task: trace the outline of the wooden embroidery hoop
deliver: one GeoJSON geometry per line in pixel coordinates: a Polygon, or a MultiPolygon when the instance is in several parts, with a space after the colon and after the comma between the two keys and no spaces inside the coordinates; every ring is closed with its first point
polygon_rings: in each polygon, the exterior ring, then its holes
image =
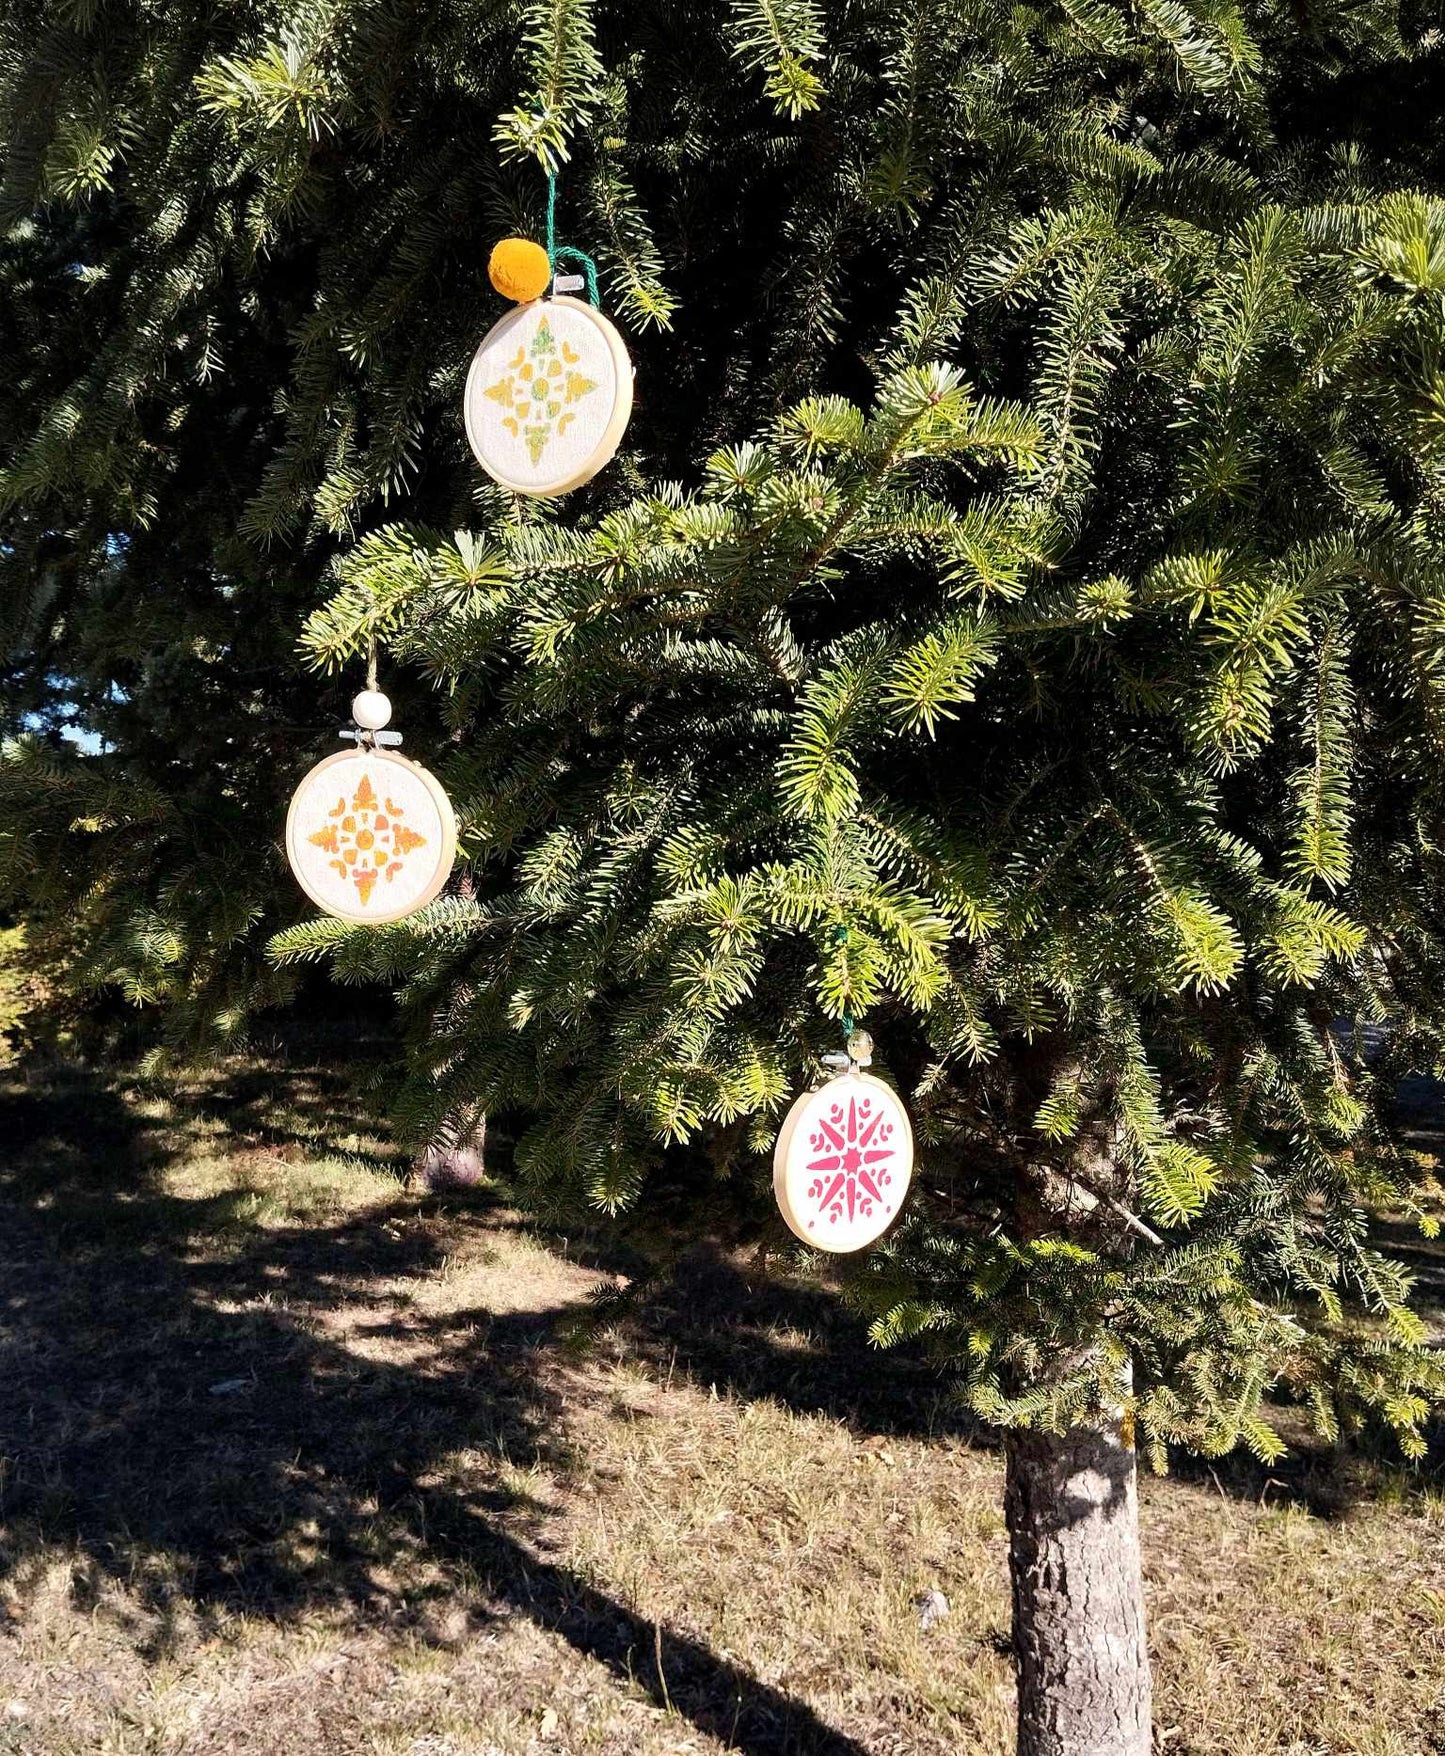
{"type": "Polygon", "coordinates": [[[897,1092],[886,1082],[866,1072],[849,1071],[798,1095],[790,1108],[780,1130],[774,1149],[774,1195],[783,1219],[798,1238],[816,1249],[844,1255],[866,1247],[882,1236],[898,1217],[912,1179],[914,1140],[910,1117],[897,1092]],[[795,1204],[788,1182],[789,1158],[801,1121],[815,1099],[848,1081],[883,1092],[901,1130],[900,1146],[906,1145],[907,1168],[891,1212],[875,1234],[858,1242],[842,1244],[827,1241],[816,1229],[809,1230],[806,1217],[795,1204]]]}
{"type": "Polygon", "coordinates": [[[288,810],[286,829],[286,853],[293,875],[306,895],[328,915],[360,924],[384,924],[402,919],[426,906],[440,893],[452,871],[455,860],[457,831],[454,809],[440,783],[428,770],[405,756],[372,747],[366,750],[341,750],[321,760],[298,782],[288,810]],[[306,880],[303,867],[298,861],[298,805],[316,777],[337,764],[360,760],[372,761],[401,768],[418,780],[429,794],[437,809],[441,825],[441,843],[436,871],[421,894],[400,907],[378,911],[337,905],[319,895],[306,880]]]}
{"type": "Polygon", "coordinates": [[[607,346],[615,372],[616,390],[611,417],[584,463],[567,479],[542,486],[524,483],[508,477],[490,458],[473,417],[474,403],[480,403],[482,393],[479,384],[483,358],[490,346],[544,302],[534,301],[517,306],[496,322],[481,341],[469,368],[464,393],[464,417],[468,441],[474,455],[490,476],[505,488],[531,497],[544,498],[562,495],[590,481],[615,455],[630,417],[633,400],[633,367],[623,339],[611,320],[588,303],[560,294],[544,303],[583,315],[596,328],[607,346]]]}

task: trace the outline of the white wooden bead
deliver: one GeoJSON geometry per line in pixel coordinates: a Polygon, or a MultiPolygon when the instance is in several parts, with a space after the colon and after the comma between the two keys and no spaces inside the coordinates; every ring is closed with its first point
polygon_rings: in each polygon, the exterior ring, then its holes
{"type": "Polygon", "coordinates": [[[352,712],[355,723],[364,729],[374,731],[384,728],[390,722],[392,711],[391,704],[386,695],[376,690],[367,689],[359,693],[353,700],[352,712]]]}

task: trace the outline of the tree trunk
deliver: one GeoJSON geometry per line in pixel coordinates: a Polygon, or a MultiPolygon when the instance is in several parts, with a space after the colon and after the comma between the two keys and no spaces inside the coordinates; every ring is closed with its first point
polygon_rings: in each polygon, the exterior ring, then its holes
{"type": "Polygon", "coordinates": [[[1008,1435],[1006,1505],[1013,1597],[1013,1637],[1018,1669],[1018,1756],[1148,1756],[1151,1746],[1151,1682],[1146,1643],[1138,1528],[1135,1454],[1116,1424],[1073,1428],[1063,1436],[1020,1429],[1008,1435]]]}
{"type": "Polygon", "coordinates": [[[436,1191],[469,1187],[483,1181],[485,1173],[486,1117],[482,1115],[471,1127],[451,1141],[435,1141],[424,1148],[415,1167],[429,1189],[436,1191]]]}

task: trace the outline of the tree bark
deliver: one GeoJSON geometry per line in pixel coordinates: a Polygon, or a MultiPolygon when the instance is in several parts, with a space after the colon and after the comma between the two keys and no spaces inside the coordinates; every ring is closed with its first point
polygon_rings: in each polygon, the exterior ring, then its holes
{"type": "Polygon", "coordinates": [[[428,1188],[437,1191],[469,1187],[482,1181],[485,1175],[486,1118],[484,1114],[459,1137],[449,1142],[435,1141],[423,1149],[417,1160],[416,1169],[428,1188]]]}
{"type": "Polygon", "coordinates": [[[1018,1756],[1149,1756],[1151,1745],[1151,1682],[1146,1643],[1138,1526],[1135,1452],[1116,1423],[1075,1428],[1062,1435],[1020,1429],[1008,1434],[1006,1504],[1013,1597],[1013,1638],[1018,1671],[1018,1756]]]}

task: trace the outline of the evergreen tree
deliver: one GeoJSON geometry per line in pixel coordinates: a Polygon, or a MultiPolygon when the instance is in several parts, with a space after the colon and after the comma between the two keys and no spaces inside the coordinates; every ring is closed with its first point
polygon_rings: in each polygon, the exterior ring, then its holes
{"type": "MultiPolygon", "coordinates": [[[[695,1141],[757,1183],[783,1106],[848,1021],[865,1022],[919,1124],[920,1177],[905,1217],[850,1279],[882,1342],[929,1337],[978,1416],[1005,1429],[1023,1752],[1146,1752],[1151,1738],[1135,1511],[1134,1449],[1278,1452],[1263,1400],[1283,1388],[1329,1433],[1381,1421],[1415,1454],[1439,1376],[1398,1267],[1370,1246],[1370,1210],[1421,1211],[1424,1170],[1390,1132],[1397,1076],[1442,1058],[1439,817],[1445,736],[1445,248],[1439,36],[1392,5],[847,0],[411,5],[401,0],[197,9],[29,4],[5,27],[9,302],[37,254],[77,315],[55,343],[30,324],[24,390],[7,403],[6,565],[34,586],[53,542],[85,603],[64,641],[92,640],[119,546],[155,531],[168,595],[192,556],[215,599],[247,606],[222,642],[229,665],[270,581],[279,618],[307,596],[306,651],[319,672],[344,675],[379,638],[395,673],[435,683],[468,869],[459,890],[391,928],[303,922],[276,938],[275,959],[401,984],[415,1026],[406,1119],[420,1138],[499,1110],[523,1116],[517,1172],[536,1204],[618,1210],[645,1198],[652,1168],[695,1141]],[[591,250],[638,361],[638,402],[624,455],[584,492],[541,505],[478,484],[456,407],[469,351],[497,312],[481,264],[503,231],[540,233],[545,171],[560,171],[563,235],[591,250]],[[187,457],[228,458],[232,433],[256,466],[208,506],[180,493],[187,457]]],[[[136,727],[86,784],[135,761],[136,727]]]]}
{"type": "Polygon", "coordinates": [[[4,648],[3,759],[0,763],[0,896],[19,905],[76,988],[158,1005],[178,1038],[231,1039],[255,1007],[286,998],[295,983],[264,960],[265,934],[299,915],[272,844],[297,739],[315,738],[327,709],[295,664],[295,623],[313,603],[325,557],[270,558],[238,541],[237,528],[275,445],[279,388],[291,368],[288,334],[315,296],[300,244],[251,274],[221,247],[229,216],[215,212],[205,139],[162,127],[163,107],[193,109],[191,82],[206,53],[205,21],[157,13],[146,28],[66,9],[13,8],[2,25],[5,135],[0,275],[0,630],[4,648]]]}

